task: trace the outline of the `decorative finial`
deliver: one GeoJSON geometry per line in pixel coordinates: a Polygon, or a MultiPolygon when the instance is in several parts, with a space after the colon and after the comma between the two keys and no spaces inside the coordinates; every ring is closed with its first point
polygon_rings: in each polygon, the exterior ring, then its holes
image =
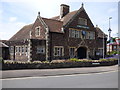
{"type": "Polygon", "coordinates": [[[40,16],[40,12],[38,12],[38,16],[40,16]]]}
{"type": "Polygon", "coordinates": [[[82,4],[82,8],[84,6],[83,2],[82,4]]]}
{"type": "Polygon", "coordinates": [[[98,27],[98,25],[95,26],[98,27]]]}

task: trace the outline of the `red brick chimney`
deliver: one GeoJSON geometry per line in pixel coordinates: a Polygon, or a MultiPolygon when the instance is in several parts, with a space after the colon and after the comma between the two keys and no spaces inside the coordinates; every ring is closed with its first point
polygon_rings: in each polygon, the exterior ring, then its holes
{"type": "Polygon", "coordinates": [[[60,19],[64,17],[65,15],[69,13],[69,6],[65,4],[61,4],[60,7],[60,19]]]}

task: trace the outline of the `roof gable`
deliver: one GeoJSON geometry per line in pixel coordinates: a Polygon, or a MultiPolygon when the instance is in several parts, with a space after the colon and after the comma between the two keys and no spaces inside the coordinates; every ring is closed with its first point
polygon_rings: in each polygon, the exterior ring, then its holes
{"type": "Polygon", "coordinates": [[[32,28],[33,24],[30,24],[25,26],[17,32],[14,36],[9,39],[9,41],[18,40],[26,39],[30,38],[29,33],[32,28]]]}
{"type": "Polygon", "coordinates": [[[63,22],[63,26],[66,27],[72,22],[73,22],[73,21],[77,16],[81,14],[82,11],[85,11],[83,12],[87,15],[86,16],[88,19],[92,27],[94,27],[94,26],[88,15],[85,10],[83,6],[78,10],[77,10],[70,12],[62,18],[60,20],[60,16],[56,16],[49,19],[51,19],[61,21],[63,22]]]}
{"type": "MultiPolygon", "coordinates": [[[[30,24],[25,26],[17,32],[14,36],[9,39],[9,41],[20,40],[26,39],[30,39],[30,30],[33,31],[33,28],[34,24],[30,24]]],[[[44,22],[43,26],[46,24],[50,31],[50,32],[63,33],[62,29],[61,29],[63,25],[63,22],[56,20],[49,19],[45,18],[40,18],[44,21],[41,22],[44,22]]],[[[37,17],[37,19],[38,19],[38,18],[37,17]]],[[[36,22],[36,21],[35,20],[35,22],[36,22]]],[[[46,29],[46,26],[45,27],[46,29]]]]}
{"type": "MultiPolygon", "coordinates": [[[[90,19],[88,15],[83,7],[82,7],[78,10],[70,13],[73,13],[71,14],[69,19],[65,19],[63,20],[64,24],[64,27],[66,27],[72,23],[76,18],[80,17],[85,16],[86,20],[87,18],[88,23],[87,27],[89,24],[90,27],[94,27],[94,26],[90,19]],[[84,15],[83,16],[83,14],[84,14],[84,15]]],[[[63,18],[67,18],[67,14],[66,16],[63,18]]],[[[69,18],[69,13],[68,16],[69,18]]]]}

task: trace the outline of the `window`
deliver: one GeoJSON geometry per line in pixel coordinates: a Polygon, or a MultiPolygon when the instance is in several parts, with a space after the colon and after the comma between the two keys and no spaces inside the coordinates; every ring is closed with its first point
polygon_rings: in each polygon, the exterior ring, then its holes
{"type": "Polygon", "coordinates": [[[38,46],[37,49],[37,53],[45,53],[45,48],[44,47],[38,46]]]}
{"type": "Polygon", "coordinates": [[[95,39],[95,33],[93,32],[89,32],[89,39],[95,39]]]}
{"type": "Polygon", "coordinates": [[[71,37],[75,37],[75,30],[71,30],[71,35],[72,33],[71,37]]]}
{"type": "Polygon", "coordinates": [[[80,38],[80,34],[79,31],[75,30],[75,38],[80,38]]]}
{"type": "Polygon", "coordinates": [[[64,28],[62,26],[61,31],[64,32],[64,28]]]}
{"type": "Polygon", "coordinates": [[[28,52],[28,47],[26,45],[25,50],[25,52],[28,52]]]}
{"type": "Polygon", "coordinates": [[[75,56],[75,47],[71,47],[70,46],[69,51],[70,58],[74,58],[75,56]]]}
{"type": "Polygon", "coordinates": [[[14,46],[11,46],[10,49],[10,53],[14,53],[14,46]]]}
{"type": "Polygon", "coordinates": [[[35,28],[35,36],[40,36],[40,33],[41,27],[39,26],[35,28]]]}
{"type": "Polygon", "coordinates": [[[64,50],[63,46],[54,46],[54,56],[64,56],[64,50]]]}
{"type": "Polygon", "coordinates": [[[18,51],[18,46],[16,46],[16,54],[18,51]]]}
{"type": "Polygon", "coordinates": [[[21,52],[21,48],[20,46],[18,52],[21,52]]]}
{"type": "Polygon", "coordinates": [[[24,53],[24,47],[22,45],[21,52],[24,53]]]}
{"type": "Polygon", "coordinates": [[[81,32],[81,31],[70,29],[69,30],[69,37],[78,38],[80,38],[81,32]]]}
{"type": "Polygon", "coordinates": [[[102,48],[97,50],[99,50],[99,55],[101,55],[102,57],[103,53],[103,49],[102,48]]]}
{"type": "Polygon", "coordinates": [[[86,39],[89,39],[89,34],[90,33],[86,32],[86,39]]]}
{"type": "Polygon", "coordinates": [[[114,46],[114,50],[115,49],[118,47],[114,46]]]}
{"type": "Polygon", "coordinates": [[[81,18],[78,19],[78,24],[85,25],[87,25],[87,19],[81,18]]]}

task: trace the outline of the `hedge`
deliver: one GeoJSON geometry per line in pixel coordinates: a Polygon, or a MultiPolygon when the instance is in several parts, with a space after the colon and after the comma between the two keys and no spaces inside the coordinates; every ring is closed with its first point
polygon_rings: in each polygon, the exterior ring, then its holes
{"type": "Polygon", "coordinates": [[[10,70],[25,69],[49,69],[62,68],[66,68],[81,67],[88,67],[103,66],[107,66],[114,65],[118,64],[118,60],[116,59],[111,58],[113,59],[108,59],[92,60],[88,60],[86,59],[82,60],[74,58],[73,58],[69,60],[60,60],[56,61],[58,60],[54,61],[54,60],[50,62],[46,61],[42,62],[40,61],[28,62],[12,61],[4,61],[2,65],[2,70],[10,70]]]}

